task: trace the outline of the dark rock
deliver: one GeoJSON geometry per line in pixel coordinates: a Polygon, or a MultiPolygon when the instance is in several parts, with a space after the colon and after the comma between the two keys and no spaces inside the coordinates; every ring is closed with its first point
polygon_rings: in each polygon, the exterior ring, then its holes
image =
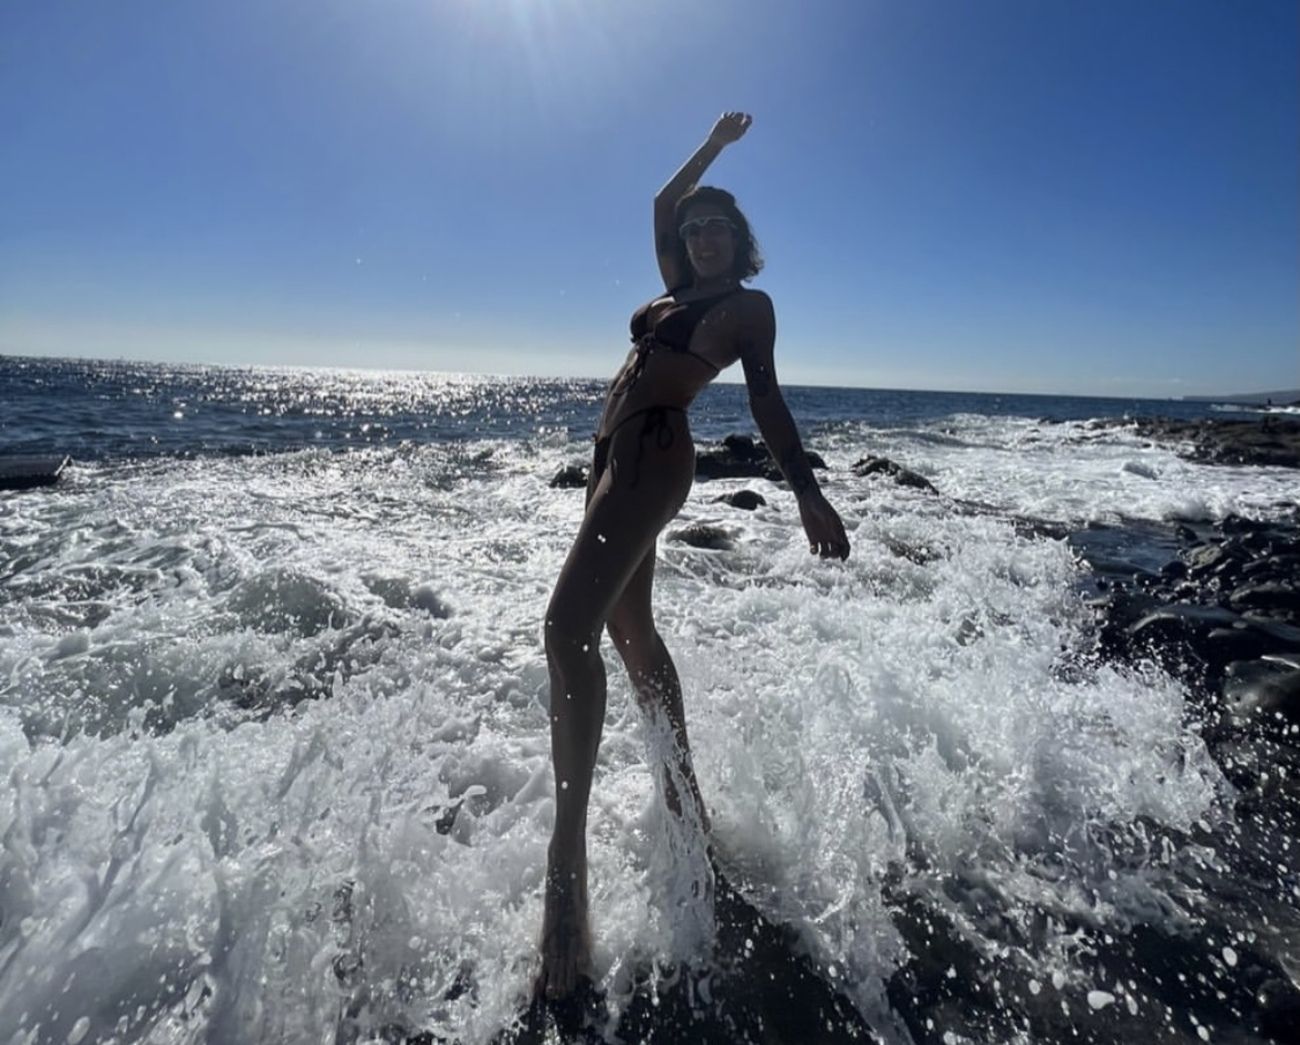
{"type": "Polygon", "coordinates": [[[1130,655],[1149,655],[1158,660],[1166,669],[1197,689],[1209,683],[1223,663],[1214,658],[1215,649],[1204,641],[1210,632],[1219,628],[1230,628],[1238,619],[1237,615],[1221,608],[1182,603],[1175,603],[1150,612],[1126,630],[1120,641],[1120,649],[1130,655]]]}
{"type": "Polygon", "coordinates": [[[1270,651],[1270,644],[1266,636],[1242,627],[1214,628],[1205,636],[1204,647],[1208,659],[1225,665],[1231,662],[1257,658],[1270,651]]]}
{"type": "Polygon", "coordinates": [[[53,455],[51,456],[8,456],[0,457],[0,490],[17,490],[28,489],[55,484],[71,459],[66,455],[53,455]]]}
{"type": "Polygon", "coordinates": [[[668,540],[684,543],[694,547],[711,550],[730,550],[734,548],[734,542],[726,530],[721,527],[705,523],[695,523],[669,534],[668,540]]]}
{"type": "Polygon", "coordinates": [[[1300,650],[1300,628],[1275,619],[1248,611],[1244,616],[1240,626],[1248,629],[1253,633],[1264,635],[1270,645],[1270,651],[1287,651],[1300,650]]]}
{"type": "Polygon", "coordinates": [[[1248,563],[1242,569],[1240,575],[1243,580],[1253,580],[1268,577],[1284,578],[1300,576],[1300,554],[1284,553],[1286,554],[1271,554],[1248,563]]]}
{"type": "Polygon", "coordinates": [[[1191,448],[1181,451],[1182,456],[1208,464],[1259,465],[1300,468],[1300,420],[1267,417],[1261,420],[1237,419],[1176,420],[1164,418],[1142,418],[1134,422],[1127,420],[1101,421],[1097,427],[1127,426],[1134,424],[1139,435],[1160,442],[1174,442],[1191,448]]]}
{"type": "Polygon", "coordinates": [[[749,435],[734,433],[725,437],[722,441],[722,447],[736,459],[742,461],[765,461],[768,457],[765,447],[761,443],[756,444],[754,439],[749,435]]]}
{"type": "Polygon", "coordinates": [[[1193,632],[1204,634],[1215,627],[1230,628],[1240,619],[1237,614],[1219,607],[1180,603],[1173,603],[1147,614],[1130,629],[1135,636],[1158,631],[1169,631],[1181,635],[1193,632]]]}
{"type": "Polygon", "coordinates": [[[771,470],[776,470],[773,463],[770,469],[759,462],[737,458],[725,450],[697,450],[695,478],[703,480],[723,478],[766,478],[771,470]]]}
{"type": "Polygon", "coordinates": [[[1100,651],[1105,657],[1126,656],[1130,644],[1128,629],[1155,609],[1160,604],[1156,598],[1148,594],[1132,592],[1117,588],[1089,602],[1099,621],[1098,639],[1100,651]]]}
{"type": "Polygon", "coordinates": [[[891,553],[898,557],[906,559],[918,565],[924,565],[942,558],[941,553],[923,545],[911,545],[892,537],[886,536],[881,539],[891,553]]]}
{"type": "Polygon", "coordinates": [[[758,506],[765,506],[768,502],[759,494],[746,488],[719,497],[714,499],[715,503],[720,502],[726,503],[734,507],[749,511],[755,510],[758,506]]]}
{"type": "Polygon", "coordinates": [[[852,470],[855,475],[862,477],[883,474],[893,478],[898,484],[937,493],[937,489],[924,477],[886,458],[875,455],[867,455],[853,465],[852,470]]]}
{"type": "Polygon", "coordinates": [[[1275,653],[1283,653],[1300,650],[1300,629],[1273,619],[1252,617],[1239,620],[1231,628],[1215,628],[1205,636],[1203,652],[1211,663],[1225,665],[1231,661],[1248,660],[1275,653]]]}
{"type": "Polygon", "coordinates": [[[561,468],[549,482],[549,487],[566,489],[575,488],[585,488],[587,484],[587,474],[586,469],[578,465],[570,464],[561,468]]]}
{"type": "Polygon", "coordinates": [[[1256,660],[1232,663],[1228,669],[1224,690],[1230,712],[1239,725],[1256,725],[1272,731],[1287,732],[1290,727],[1300,724],[1300,670],[1273,661],[1256,660]]]}
{"type": "Polygon", "coordinates": [[[1233,563],[1244,557],[1236,550],[1229,546],[1220,545],[1206,545],[1198,547],[1188,554],[1186,560],[1190,575],[1197,577],[1206,576],[1223,567],[1225,563],[1233,563]]]}
{"type": "Polygon", "coordinates": [[[1234,609],[1243,610],[1249,609],[1300,616],[1300,589],[1295,584],[1276,581],[1241,586],[1232,591],[1228,599],[1229,603],[1234,609]]]}
{"type": "Polygon", "coordinates": [[[1017,535],[1030,538],[1043,538],[1051,540],[1064,540],[1069,538],[1072,532],[1072,528],[1061,522],[1034,517],[1022,516],[1014,516],[1010,521],[1017,535]]]}
{"type": "Polygon", "coordinates": [[[1300,994],[1293,985],[1280,977],[1274,977],[1265,982],[1256,992],[1255,1000],[1259,1009],[1259,1024],[1262,1031],[1276,1041],[1285,1041],[1293,1035],[1300,1024],[1300,994]]]}
{"type": "MultiPolygon", "coordinates": [[[[705,480],[719,478],[763,478],[775,482],[783,481],[782,473],[762,442],[744,434],[731,434],[724,438],[719,449],[699,450],[696,456],[696,478],[705,480]]],[[[826,470],[826,463],[815,451],[804,450],[811,468],[826,470]]]]}

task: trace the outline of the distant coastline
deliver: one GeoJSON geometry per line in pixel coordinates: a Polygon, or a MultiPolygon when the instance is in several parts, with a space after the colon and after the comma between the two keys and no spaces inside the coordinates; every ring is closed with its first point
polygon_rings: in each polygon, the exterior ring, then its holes
{"type": "Polygon", "coordinates": [[[1278,391],[1236,394],[1219,396],[1191,395],[1181,397],[1185,401],[1196,402],[1238,403],[1261,404],[1270,403],[1275,406],[1294,405],[1300,405],[1300,389],[1278,391]]]}

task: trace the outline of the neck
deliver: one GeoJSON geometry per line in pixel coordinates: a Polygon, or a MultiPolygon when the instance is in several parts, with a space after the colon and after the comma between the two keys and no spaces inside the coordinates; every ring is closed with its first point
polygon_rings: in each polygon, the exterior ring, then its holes
{"type": "Polygon", "coordinates": [[[728,274],[716,277],[702,278],[697,277],[693,285],[693,291],[698,294],[714,293],[733,288],[739,284],[735,276],[728,274]]]}

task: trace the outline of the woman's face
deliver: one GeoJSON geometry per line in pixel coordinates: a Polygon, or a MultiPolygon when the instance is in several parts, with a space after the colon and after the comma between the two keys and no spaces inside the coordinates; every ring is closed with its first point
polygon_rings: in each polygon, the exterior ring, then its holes
{"type": "Polygon", "coordinates": [[[736,235],[734,226],[721,205],[701,202],[688,208],[679,227],[679,233],[685,245],[689,259],[699,280],[717,278],[732,273],[735,263],[736,235]]]}

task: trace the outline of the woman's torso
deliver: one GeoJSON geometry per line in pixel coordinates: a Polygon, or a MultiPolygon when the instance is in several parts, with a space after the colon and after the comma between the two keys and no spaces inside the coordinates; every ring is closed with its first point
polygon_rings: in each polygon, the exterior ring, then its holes
{"type": "Polygon", "coordinates": [[[731,287],[708,295],[686,290],[654,299],[634,312],[630,325],[634,346],[608,389],[597,437],[608,436],[625,419],[648,408],[662,405],[685,410],[703,387],[738,358],[736,330],[743,288],[731,287]]]}

